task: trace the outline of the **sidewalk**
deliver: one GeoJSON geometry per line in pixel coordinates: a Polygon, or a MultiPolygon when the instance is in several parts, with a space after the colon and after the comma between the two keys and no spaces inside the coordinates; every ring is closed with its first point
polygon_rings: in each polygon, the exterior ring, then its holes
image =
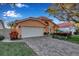
{"type": "Polygon", "coordinates": [[[0,42],[24,42],[24,40],[15,40],[5,39],[0,42]]]}

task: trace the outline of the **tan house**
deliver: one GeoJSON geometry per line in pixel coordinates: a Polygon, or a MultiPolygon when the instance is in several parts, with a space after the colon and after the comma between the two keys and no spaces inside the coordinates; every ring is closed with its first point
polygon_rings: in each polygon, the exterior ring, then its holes
{"type": "Polygon", "coordinates": [[[16,21],[15,28],[14,29],[18,31],[20,37],[24,38],[27,37],[32,37],[43,36],[45,31],[47,34],[48,32],[51,33],[55,32],[55,30],[59,27],[55,24],[49,19],[45,17],[37,17],[39,18],[30,17],[28,18],[23,20],[20,20],[16,21]]]}

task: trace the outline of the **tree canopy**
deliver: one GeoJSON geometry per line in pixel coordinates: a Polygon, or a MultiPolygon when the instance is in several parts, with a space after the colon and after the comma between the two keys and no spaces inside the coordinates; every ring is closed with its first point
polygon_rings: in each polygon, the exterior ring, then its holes
{"type": "Polygon", "coordinates": [[[10,22],[9,21],[7,25],[12,28],[14,25],[15,27],[15,22],[13,21],[10,22]]]}
{"type": "Polygon", "coordinates": [[[52,15],[62,21],[70,21],[79,22],[79,4],[75,3],[54,3],[56,4],[51,4],[51,6],[49,6],[47,10],[44,11],[48,13],[50,14],[48,15],[52,15]]]}

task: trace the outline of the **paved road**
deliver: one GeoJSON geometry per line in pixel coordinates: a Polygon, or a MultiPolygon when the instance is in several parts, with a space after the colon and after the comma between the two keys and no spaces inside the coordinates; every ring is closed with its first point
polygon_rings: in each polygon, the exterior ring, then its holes
{"type": "Polygon", "coordinates": [[[72,43],[61,40],[53,39],[49,37],[39,37],[35,38],[28,38],[24,39],[27,44],[40,56],[79,56],[79,45],[77,44],[72,43]]]}

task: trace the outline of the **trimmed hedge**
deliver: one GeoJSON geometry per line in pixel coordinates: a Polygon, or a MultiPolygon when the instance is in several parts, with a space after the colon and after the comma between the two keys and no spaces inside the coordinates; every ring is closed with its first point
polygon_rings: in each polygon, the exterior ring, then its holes
{"type": "Polygon", "coordinates": [[[53,36],[51,37],[61,39],[66,39],[71,36],[71,33],[53,33],[53,36]]]}

